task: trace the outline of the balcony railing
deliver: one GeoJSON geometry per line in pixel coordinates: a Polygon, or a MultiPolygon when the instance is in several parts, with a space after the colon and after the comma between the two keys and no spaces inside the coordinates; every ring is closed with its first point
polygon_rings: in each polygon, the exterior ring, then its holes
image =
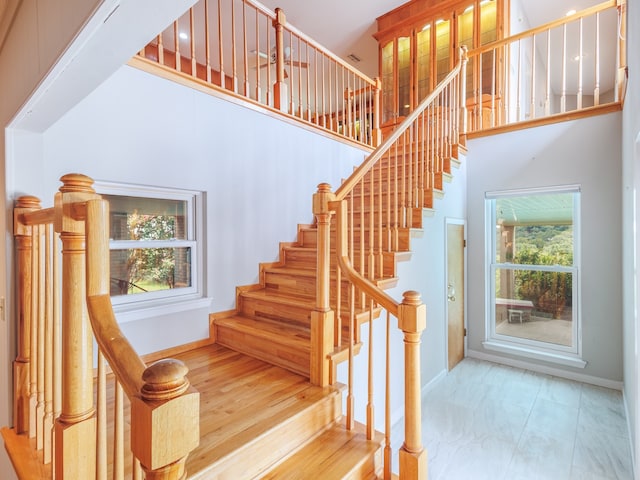
{"type": "Polygon", "coordinates": [[[470,132],[539,119],[545,121],[568,114],[616,104],[622,100],[625,77],[625,28],[626,4],[624,0],[611,0],[538,27],[469,51],[469,64],[474,68],[473,83],[467,92],[469,111],[468,131],[470,132]]]}
{"type": "Polygon", "coordinates": [[[254,104],[271,109],[350,140],[373,147],[379,143],[378,119],[376,115],[380,89],[379,83],[363,74],[288,23],[282,9],[272,11],[252,0],[201,0],[139,52],[133,63],[144,61],[179,73],[186,78],[200,82],[254,104]]]}

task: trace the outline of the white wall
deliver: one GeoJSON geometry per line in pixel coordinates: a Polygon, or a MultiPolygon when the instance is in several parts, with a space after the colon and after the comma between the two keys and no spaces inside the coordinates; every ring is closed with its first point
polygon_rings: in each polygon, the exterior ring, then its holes
{"type": "Polygon", "coordinates": [[[318,184],[325,181],[336,187],[366,155],[362,150],[344,145],[317,134],[130,67],[125,65],[43,134],[40,148],[34,148],[34,135],[19,134],[14,136],[13,179],[8,193],[11,198],[24,193],[37,195],[47,207],[60,184],[58,180],[64,173],[79,172],[98,180],[180,188],[203,191],[206,197],[206,295],[212,299],[211,307],[128,322],[122,328],[141,355],[208,337],[208,313],[235,308],[235,286],[257,283],[259,263],[278,260],[279,242],[296,240],[297,223],[312,223],[311,198],[318,184]]]}
{"type": "MultiPolygon", "coordinates": [[[[621,113],[613,113],[559,124],[518,131],[469,141],[468,180],[468,252],[469,264],[468,293],[469,349],[484,354],[482,343],[485,339],[485,256],[484,195],[486,191],[573,184],[581,185],[581,280],[582,358],[588,363],[585,369],[556,366],[571,373],[584,375],[614,383],[622,381],[622,315],[621,196],[621,113]]],[[[546,364],[531,360],[526,360],[531,364],[546,364]]]]}
{"type": "Polygon", "coordinates": [[[638,461],[640,457],[640,443],[638,439],[640,416],[638,412],[638,402],[640,398],[638,343],[639,338],[638,319],[638,301],[640,297],[637,268],[640,242],[637,232],[640,212],[638,194],[640,187],[640,119],[637,113],[640,108],[640,78],[637,73],[640,68],[640,49],[636,48],[640,43],[640,8],[636,2],[628,2],[627,44],[634,47],[628,49],[629,81],[623,116],[622,156],[623,160],[622,178],[623,186],[622,192],[623,238],[623,288],[624,344],[624,394],[632,442],[636,472],[638,472],[638,461]]]}

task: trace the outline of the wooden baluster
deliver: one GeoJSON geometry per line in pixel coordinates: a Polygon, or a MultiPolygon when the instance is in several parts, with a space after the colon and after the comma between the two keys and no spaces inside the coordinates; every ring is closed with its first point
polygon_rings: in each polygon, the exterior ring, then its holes
{"type": "Polygon", "coordinates": [[[385,237],[383,213],[383,168],[381,160],[377,165],[378,175],[378,189],[377,193],[378,203],[378,257],[377,261],[378,271],[378,277],[383,279],[384,269],[383,271],[384,261],[384,257],[383,253],[384,249],[384,241],[385,237]]]}
{"type": "Polygon", "coordinates": [[[17,279],[17,355],[13,367],[14,391],[14,401],[13,420],[15,429],[18,434],[29,432],[31,415],[30,402],[30,372],[32,359],[31,354],[31,339],[32,309],[31,293],[33,256],[32,251],[32,227],[23,223],[22,216],[26,212],[41,209],[40,200],[32,196],[23,196],[17,199],[14,211],[14,233],[17,257],[16,261],[18,274],[17,279]]]}
{"type": "Polygon", "coordinates": [[[191,67],[191,75],[196,78],[198,78],[196,55],[195,27],[195,18],[194,7],[189,8],[190,43],[191,67]]]}
{"type": "Polygon", "coordinates": [[[583,18],[580,18],[579,23],[579,42],[578,65],[578,76],[577,99],[577,110],[581,110],[583,101],[583,18]]]}
{"type": "Polygon", "coordinates": [[[562,34],[563,38],[562,55],[562,76],[561,99],[561,113],[566,113],[566,95],[567,67],[566,63],[567,59],[567,26],[566,22],[563,26],[563,30],[562,34]]]}
{"type": "Polygon", "coordinates": [[[39,259],[38,264],[38,312],[37,316],[38,326],[37,342],[38,348],[37,377],[37,403],[36,448],[41,451],[44,447],[44,443],[45,391],[45,321],[46,313],[45,300],[46,296],[45,291],[45,244],[43,236],[45,225],[38,225],[38,255],[39,259]]]}
{"type": "Polygon", "coordinates": [[[289,67],[288,79],[289,83],[289,103],[290,101],[288,112],[292,115],[297,116],[296,107],[296,96],[297,94],[299,104],[299,92],[300,91],[296,92],[294,80],[295,79],[292,60],[293,54],[293,36],[292,32],[287,32],[289,33],[288,38],[289,36],[288,45],[289,53],[288,58],[285,53],[285,63],[288,59],[289,67]]]}
{"type": "Polygon", "coordinates": [[[310,45],[305,42],[305,53],[306,57],[305,61],[307,66],[306,71],[306,88],[307,110],[306,120],[311,122],[312,118],[312,113],[311,90],[311,71],[310,53],[310,45]]]}
{"type": "Polygon", "coordinates": [[[96,480],[107,480],[108,473],[107,440],[107,409],[106,386],[106,368],[104,355],[100,349],[98,349],[97,364],[97,435],[96,460],[97,464],[96,471],[96,480]]]}
{"type": "MultiPolygon", "coordinates": [[[[274,94],[271,89],[271,69],[270,67],[266,69],[266,87],[267,85],[266,93],[267,97],[266,101],[267,105],[275,105],[274,94]]],[[[270,55],[271,49],[271,36],[269,33],[269,17],[264,17],[267,24],[265,31],[267,32],[266,39],[266,47],[267,55],[270,55]]],[[[258,25],[257,21],[258,13],[256,13],[256,28],[258,25]]],[[[259,40],[259,33],[257,28],[256,35],[259,40]]],[[[258,76],[258,84],[260,82],[258,76]]]]}
{"type": "Polygon", "coordinates": [[[222,21],[222,9],[221,0],[218,0],[218,42],[219,50],[218,48],[219,58],[219,65],[220,85],[222,89],[226,88],[225,82],[226,82],[224,67],[224,47],[222,21]]]}
{"type": "Polygon", "coordinates": [[[53,255],[55,255],[54,244],[53,226],[49,224],[45,226],[45,269],[44,282],[46,286],[45,297],[45,315],[44,338],[45,345],[44,358],[44,411],[43,426],[44,442],[43,463],[50,464],[52,456],[53,401],[53,331],[54,313],[53,290],[53,255]]]}
{"type": "Polygon", "coordinates": [[[371,146],[377,147],[382,143],[382,138],[380,126],[381,106],[381,98],[382,84],[381,80],[378,76],[375,80],[374,99],[374,107],[372,115],[373,117],[373,123],[372,142],[371,146]]]}
{"type": "Polygon", "coordinates": [[[373,351],[374,347],[373,338],[373,329],[374,331],[373,316],[374,302],[371,298],[369,302],[368,341],[368,399],[366,409],[366,436],[368,440],[373,440],[375,433],[375,418],[374,395],[374,376],[373,351]]]}
{"type": "Polygon", "coordinates": [[[391,382],[390,365],[391,361],[390,356],[390,314],[387,310],[386,317],[386,326],[385,333],[386,337],[385,354],[385,436],[384,459],[384,480],[391,480],[392,476],[392,461],[391,432],[391,382]]]}
{"type": "Polygon", "coordinates": [[[204,15],[205,37],[205,45],[206,67],[206,79],[207,83],[212,83],[212,79],[211,56],[210,32],[209,13],[209,0],[204,0],[204,15]]]}
{"type": "Polygon", "coordinates": [[[140,463],[138,459],[134,457],[133,460],[133,468],[132,466],[133,474],[133,480],[143,480],[143,472],[140,463]]]}
{"type": "MultiPolygon", "coordinates": [[[[60,262],[61,252],[59,235],[55,231],[54,225],[54,250],[52,270],[53,270],[53,419],[54,423],[51,433],[53,447],[52,450],[52,461],[55,461],[55,421],[60,416],[62,408],[62,343],[61,320],[61,273],[60,262]]],[[[55,473],[55,466],[51,469],[55,473]]]]}
{"type": "Polygon", "coordinates": [[[113,471],[113,480],[124,480],[124,397],[122,385],[115,379],[114,422],[113,449],[114,452],[113,471]]]}
{"type": "Polygon", "coordinates": [[[284,65],[285,61],[284,50],[284,26],[286,23],[286,17],[282,9],[276,8],[275,12],[276,16],[273,21],[273,25],[276,31],[276,82],[274,86],[274,107],[281,111],[286,112],[288,105],[288,98],[287,85],[285,82],[285,74],[284,65]]]}
{"type": "Polygon", "coordinates": [[[594,106],[598,106],[600,103],[600,12],[596,12],[596,22],[595,45],[595,73],[594,96],[594,106]]]}
{"type": "MultiPolygon", "coordinates": [[[[244,80],[243,93],[246,97],[250,97],[250,89],[248,57],[247,30],[246,7],[246,2],[242,1],[242,21],[243,43],[243,70],[244,80]]],[[[260,58],[258,53],[256,55],[256,69],[259,70],[260,58]]],[[[262,101],[259,95],[255,98],[258,102],[262,101]]],[[[258,16],[256,12],[256,24],[257,22],[258,16]]],[[[259,90],[259,85],[257,87],[259,90]]]]}
{"type": "Polygon", "coordinates": [[[621,100],[623,92],[623,89],[626,83],[625,78],[627,74],[627,45],[626,41],[627,35],[627,0],[617,0],[618,20],[617,50],[618,52],[616,65],[617,69],[616,85],[614,99],[617,102],[621,100]]]}
{"type": "Polygon", "coordinates": [[[164,65],[164,52],[163,39],[162,32],[157,38],[158,58],[158,63],[162,65],[164,65]]]}
{"type": "Polygon", "coordinates": [[[399,453],[400,478],[427,480],[427,453],[421,443],[421,395],[420,372],[420,339],[422,331],[426,328],[426,308],[420,299],[420,293],[413,291],[408,291],[403,294],[403,301],[398,310],[398,326],[404,332],[405,354],[405,441],[399,453]]]}
{"type": "Polygon", "coordinates": [[[329,184],[321,183],[318,187],[318,191],[313,197],[313,212],[315,216],[317,225],[317,266],[316,307],[311,313],[311,351],[310,382],[316,385],[325,386],[330,384],[331,367],[328,355],[333,351],[334,343],[334,313],[330,307],[330,227],[331,213],[329,203],[334,197],[329,184]]]}
{"type": "Polygon", "coordinates": [[[179,22],[180,21],[176,20],[173,25],[174,35],[174,41],[175,63],[175,67],[176,71],[181,72],[181,62],[180,43],[179,32],[179,22]]]}
{"type": "Polygon", "coordinates": [[[235,1],[231,0],[231,39],[232,61],[232,80],[233,84],[232,87],[234,93],[238,93],[238,85],[237,62],[237,57],[236,34],[235,5],[235,1]]]}
{"type": "Polygon", "coordinates": [[[531,86],[530,109],[530,119],[536,118],[536,102],[535,98],[536,80],[536,35],[532,36],[531,59],[531,86]]]}
{"type": "Polygon", "coordinates": [[[55,425],[55,476],[60,479],[79,478],[94,478],[96,471],[96,421],[93,400],[93,341],[90,327],[86,312],[85,295],[85,228],[84,219],[79,220],[75,218],[74,204],[94,198],[95,194],[91,186],[93,181],[84,175],[70,174],[61,178],[63,185],[55,198],[56,230],[60,232],[63,253],[62,274],[66,283],[62,293],[62,319],[63,323],[62,354],[62,411],[55,425]]]}
{"type": "Polygon", "coordinates": [[[39,266],[39,226],[35,224],[32,228],[32,253],[31,276],[32,280],[31,287],[31,324],[30,341],[31,345],[30,349],[31,353],[30,374],[30,409],[29,438],[37,438],[38,425],[37,403],[38,389],[38,374],[39,352],[38,345],[39,317],[40,313],[38,310],[39,266]]]}
{"type": "Polygon", "coordinates": [[[546,63],[546,78],[545,99],[544,104],[545,116],[549,116],[551,113],[551,104],[550,100],[551,96],[551,68],[550,64],[551,58],[551,33],[550,29],[547,29],[547,40],[546,63]]]}

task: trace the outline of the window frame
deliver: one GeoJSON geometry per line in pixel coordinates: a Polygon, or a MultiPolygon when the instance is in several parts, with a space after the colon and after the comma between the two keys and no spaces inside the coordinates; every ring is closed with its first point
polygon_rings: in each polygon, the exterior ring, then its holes
{"type": "Polygon", "coordinates": [[[584,367],[585,363],[581,361],[582,349],[582,335],[580,281],[580,213],[581,193],[579,184],[558,186],[486,192],[485,197],[485,273],[486,282],[485,295],[485,306],[486,338],[485,347],[514,354],[554,361],[570,364],[575,359],[577,366],[584,367]],[[496,201],[501,198],[530,196],[563,193],[573,194],[572,226],[573,230],[573,262],[572,266],[517,264],[505,261],[498,263],[496,248],[497,243],[496,230],[497,219],[496,210],[496,201]],[[496,333],[496,273],[500,270],[510,270],[545,271],[572,274],[572,346],[568,346],[496,333]]]}
{"type": "Polygon", "coordinates": [[[204,197],[204,192],[192,190],[102,181],[96,181],[94,187],[97,193],[103,195],[149,198],[164,200],[177,200],[186,202],[186,239],[162,240],[114,240],[110,234],[109,247],[110,251],[114,250],[164,248],[190,248],[190,256],[191,286],[185,287],[138,293],[134,295],[119,295],[111,297],[115,311],[128,311],[203,298],[204,294],[204,234],[204,217],[203,213],[204,197]]]}

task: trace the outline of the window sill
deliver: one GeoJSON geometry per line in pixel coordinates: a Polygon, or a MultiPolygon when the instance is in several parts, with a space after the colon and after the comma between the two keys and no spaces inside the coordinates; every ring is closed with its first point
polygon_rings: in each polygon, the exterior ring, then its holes
{"type": "Polygon", "coordinates": [[[143,303],[114,306],[114,313],[119,324],[170,314],[179,313],[199,309],[209,308],[211,304],[212,299],[207,297],[190,297],[192,298],[173,299],[161,301],[151,301],[143,303]]]}
{"type": "Polygon", "coordinates": [[[585,368],[588,363],[578,357],[568,354],[541,351],[521,346],[499,342],[495,341],[487,341],[483,342],[483,347],[488,350],[534,359],[556,364],[577,368],[585,368]]]}

